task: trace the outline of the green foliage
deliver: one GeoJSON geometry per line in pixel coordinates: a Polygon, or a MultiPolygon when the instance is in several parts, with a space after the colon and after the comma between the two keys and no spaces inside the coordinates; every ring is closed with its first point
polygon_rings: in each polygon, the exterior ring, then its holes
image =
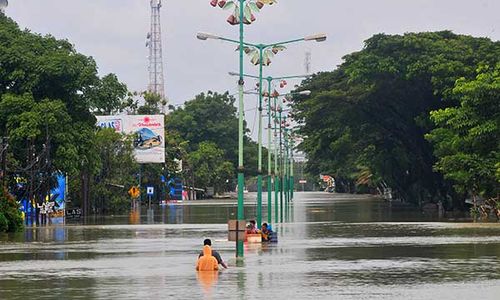
{"type": "Polygon", "coordinates": [[[496,197],[500,191],[500,177],[498,173],[498,166],[500,158],[500,63],[494,68],[482,67],[478,69],[478,73],[475,79],[460,78],[456,83],[450,95],[450,100],[458,102],[458,106],[431,111],[431,119],[437,127],[425,137],[434,144],[434,153],[438,159],[435,169],[443,173],[445,177],[454,181],[458,191],[479,194],[485,197],[496,197]]]}
{"type": "MultiPolygon", "coordinates": [[[[110,182],[116,183],[116,173],[125,176],[121,185],[128,183],[130,179],[126,176],[135,165],[132,160],[129,146],[125,146],[122,138],[96,131],[93,111],[99,114],[105,114],[121,111],[129,101],[126,87],[112,74],[99,78],[94,60],[77,52],[69,42],[20,30],[16,23],[4,15],[0,14],[0,111],[0,136],[7,136],[9,140],[7,173],[28,177],[29,174],[49,174],[60,172],[68,174],[71,179],[70,192],[73,203],[82,203],[83,178],[96,177],[95,181],[90,182],[99,192],[99,185],[106,185],[110,182]],[[28,158],[30,151],[32,157],[28,158]]],[[[105,188],[101,194],[93,194],[93,197],[103,199],[105,188]]],[[[41,186],[49,186],[42,182],[41,186]]],[[[40,180],[47,180],[46,176],[40,180]]]]}
{"type": "Polygon", "coordinates": [[[119,81],[115,74],[108,74],[98,81],[99,82],[89,89],[88,94],[91,109],[98,115],[109,115],[121,112],[127,104],[127,100],[128,93],[127,86],[119,81]]]}
{"type": "Polygon", "coordinates": [[[133,154],[132,137],[125,137],[121,134],[116,132],[112,129],[107,128],[98,130],[95,134],[95,147],[98,151],[97,156],[97,167],[93,177],[91,200],[91,205],[95,211],[104,212],[122,212],[130,207],[130,198],[127,193],[128,189],[136,183],[135,175],[138,169],[138,165],[135,161],[133,154]]]}
{"type": "Polygon", "coordinates": [[[69,42],[56,39],[50,36],[42,36],[25,31],[21,31],[15,23],[4,15],[0,15],[0,61],[2,65],[0,72],[0,132],[10,137],[11,144],[8,150],[18,162],[26,162],[26,140],[32,140],[35,146],[35,152],[41,152],[48,134],[51,140],[51,155],[54,159],[53,168],[65,172],[72,173],[78,170],[88,150],[79,145],[81,131],[86,132],[91,131],[95,123],[95,118],[91,115],[86,94],[99,80],[95,63],[92,58],[78,54],[69,42]]]}
{"type": "MultiPolygon", "coordinates": [[[[187,153],[197,151],[201,143],[206,142],[214,143],[217,147],[223,151],[224,160],[228,161],[232,164],[234,168],[238,165],[238,119],[236,115],[237,110],[234,105],[235,99],[227,93],[221,94],[209,92],[197,95],[194,99],[186,102],[183,108],[178,108],[166,117],[166,129],[167,135],[174,134],[181,140],[186,142],[183,149],[187,153]]],[[[247,176],[255,176],[257,173],[257,144],[251,140],[248,136],[245,136],[244,142],[245,160],[245,171],[247,176]]],[[[264,158],[268,151],[263,151],[264,158]]]]}
{"type": "Polygon", "coordinates": [[[22,230],[24,227],[22,218],[21,213],[15,200],[4,188],[0,188],[0,232],[14,232],[22,230]]]}
{"type": "Polygon", "coordinates": [[[222,149],[218,148],[216,144],[211,142],[202,142],[196,151],[189,153],[188,158],[188,163],[194,170],[195,181],[197,185],[205,187],[214,186],[216,192],[226,192],[225,185],[226,180],[231,180],[234,176],[234,167],[230,161],[224,161],[224,152],[222,149]]]}
{"type": "Polygon", "coordinates": [[[305,81],[299,89],[313,91],[310,98],[295,97],[293,105],[295,117],[301,124],[300,133],[306,137],[300,148],[306,152],[309,160],[308,171],[316,174],[327,173],[341,179],[354,181],[368,172],[372,175],[370,184],[379,185],[383,182],[397,191],[406,200],[416,203],[449,199],[453,194],[451,186],[442,176],[432,169],[436,162],[431,145],[424,139],[424,134],[432,130],[434,125],[429,119],[429,112],[454,106],[454,102],[442,102],[443,98],[452,95],[456,78],[473,78],[478,64],[494,65],[500,56],[500,43],[482,39],[445,32],[413,33],[391,36],[382,34],[376,35],[366,41],[364,50],[345,56],[345,62],[332,72],[320,73],[305,81]]]}
{"type": "Polygon", "coordinates": [[[144,100],[144,105],[143,105],[139,107],[138,108],[136,113],[140,115],[143,114],[158,114],[161,112],[160,107],[161,107],[167,104],[166,100],[163,99],[157,94],[146,92],[142,93],[144,100]]]}

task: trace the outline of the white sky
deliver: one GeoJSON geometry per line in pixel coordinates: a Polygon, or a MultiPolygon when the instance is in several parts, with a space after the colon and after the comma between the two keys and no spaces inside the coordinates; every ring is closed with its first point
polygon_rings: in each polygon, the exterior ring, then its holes
{"type": "MultiPolygon", "coordinates": [[[[328,41],[321,43],[310,42],[292,45],[284,52],[275,57],[270,67],[264,68],[265,75],[278,76],[305,74],[304,62],[306,49],[312,51],[312,68],[313,72],[333,70],[341,61],[341,56],[362,49],[364,40],[377,33],[400,34],[407,32],[449,30],[457,33],[489,37],[494,40],[500,40],[500,0],[279,0],[277,5],[266,6],[256,15],[257,21],[246,27],[246,40],[255,43],[270,43],[322,32],[328,34],[328,41]]],[[[145,40],[150,24],[150,13],[149,0],[10,0],[6,13],[23,27],[39,33],[67,39],[75,45],[78,51],[93,57],[97,62],[100,74],[114,73],[134,91],[146,90],[148,78],[145,40]]],[[[236,79],[227,75],[227,71],[237,71],[238,56],[233,45],[218,41],[200,41],[195,38],[197,32],[202,31],[237,39],[238,27],[226,23],[228,12],[209,5],[210,0],[163,0],[162,16],[163,48],[165,70],[166,92],[171,104],[180,104],[205,90],[236,92],[236,79]]],[[[247,97],[246,110],[256,106],[254,97],[247,97]]],[[[246,73],[257,74],[258,68],[246,63],[246,73]]],[[[254,117],[253,113],[246,113],[251,129],[254,117]]],[[[253,87],[255,82],[247,81],[246,89],[253,87]]]]}

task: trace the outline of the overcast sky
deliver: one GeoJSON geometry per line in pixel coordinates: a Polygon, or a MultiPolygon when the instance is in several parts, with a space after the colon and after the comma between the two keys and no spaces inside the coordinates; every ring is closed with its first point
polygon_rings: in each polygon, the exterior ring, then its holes
{"type": "MultiPolygon", "coordinates": [[[[256,15],[257,21],[246,27],[246,41],[258,43],[270,43],[322,32],[328,34],[328,41],[321,43],[310,42],[294,44],[274,59],[270,67],[265,68],[265,75],[282,76],[301,74],[305,72],[304,62],[306,50],[312,51],[312,72],[332,70],[342,62],[342,56],[362,48],[364,40],[377,33],[401,34],[406,32],[451,30],[457,33],[500,39],[500,0],[279,0],[277,5],[266,6],[256,15]]],[[[97,62],[100,74],[114,73],[134,91],[146,90],[148,78],[145,40],[150,24],[150,0],[10,0],[6,13],[23,27],[42,34],[51,34],[58,38],[67,39],[75,45],[78,51],[93,57],[97,62]]],[[[195,38],[197,32],[202,31],[237,39],[237,27],[226,23],[228,12],[209,5],[210,0],[163,0],[162,22],[166,93],[172,104],[180,104],[205,90],[236,92],[236,79],[227,75],[227,71],[237,71],[238,59],[234,46],[220,41],[200,41],[195,38]]],[[[257,74],[257,68],[248,64],[245,73],[257,74]]],[[[255,99],[248,99],[246,109],[255,107],[255,99]]],[[[247,117],[251,123],[254,115],[247,112],[247,117]]],[[[255,86],[253,82],[247,82],[247,88],[255,86]]]]}

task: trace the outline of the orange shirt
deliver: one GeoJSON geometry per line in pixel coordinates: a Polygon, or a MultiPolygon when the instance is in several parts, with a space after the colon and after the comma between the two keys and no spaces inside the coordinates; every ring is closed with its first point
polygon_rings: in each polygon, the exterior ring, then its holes
{"type": "Polygon", "coordinates": [[[213,256],[212,255],[212,251],[210,246],[206,245],[203,248],[203,256],[200,257],[197,262],[196,270],[201,271],[214,271],[218,270],[218,264],[217,259],[213,256]]]}

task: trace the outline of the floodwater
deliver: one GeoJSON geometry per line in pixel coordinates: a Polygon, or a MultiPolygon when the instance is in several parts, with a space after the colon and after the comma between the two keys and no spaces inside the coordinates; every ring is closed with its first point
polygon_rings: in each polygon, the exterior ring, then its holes
{"type": "MultiPolygon", "coordinates": [[[[36,228],[27,228],[24,233],[0,236],[0,299],[299,299],[500,299],[500,223],[475,224],[436,218],[400,208],[390,208],[386,203],[375,198],[321,193],[296,193],[294,203],[285,215],[286,219],[282,224],[273,224],[279,233],[279,244],[245,244],[245,258],[241,263],[235,260],[235,243],[227,241],[227,219],[235,218],[236,206],[234,201],[222,200],[156,208],[154,220],[144,215],[140,220],[118,217],[88,220],[85,224],[73,223],[36,228]],[[212,238],[214,247],[229,264],[229,269],[216,273],[197,273],[194,268],[203,238],[212,238]]],[[[246,208],[247,218],[253,218],[255,208],[251,200],[246,208]]]]}

